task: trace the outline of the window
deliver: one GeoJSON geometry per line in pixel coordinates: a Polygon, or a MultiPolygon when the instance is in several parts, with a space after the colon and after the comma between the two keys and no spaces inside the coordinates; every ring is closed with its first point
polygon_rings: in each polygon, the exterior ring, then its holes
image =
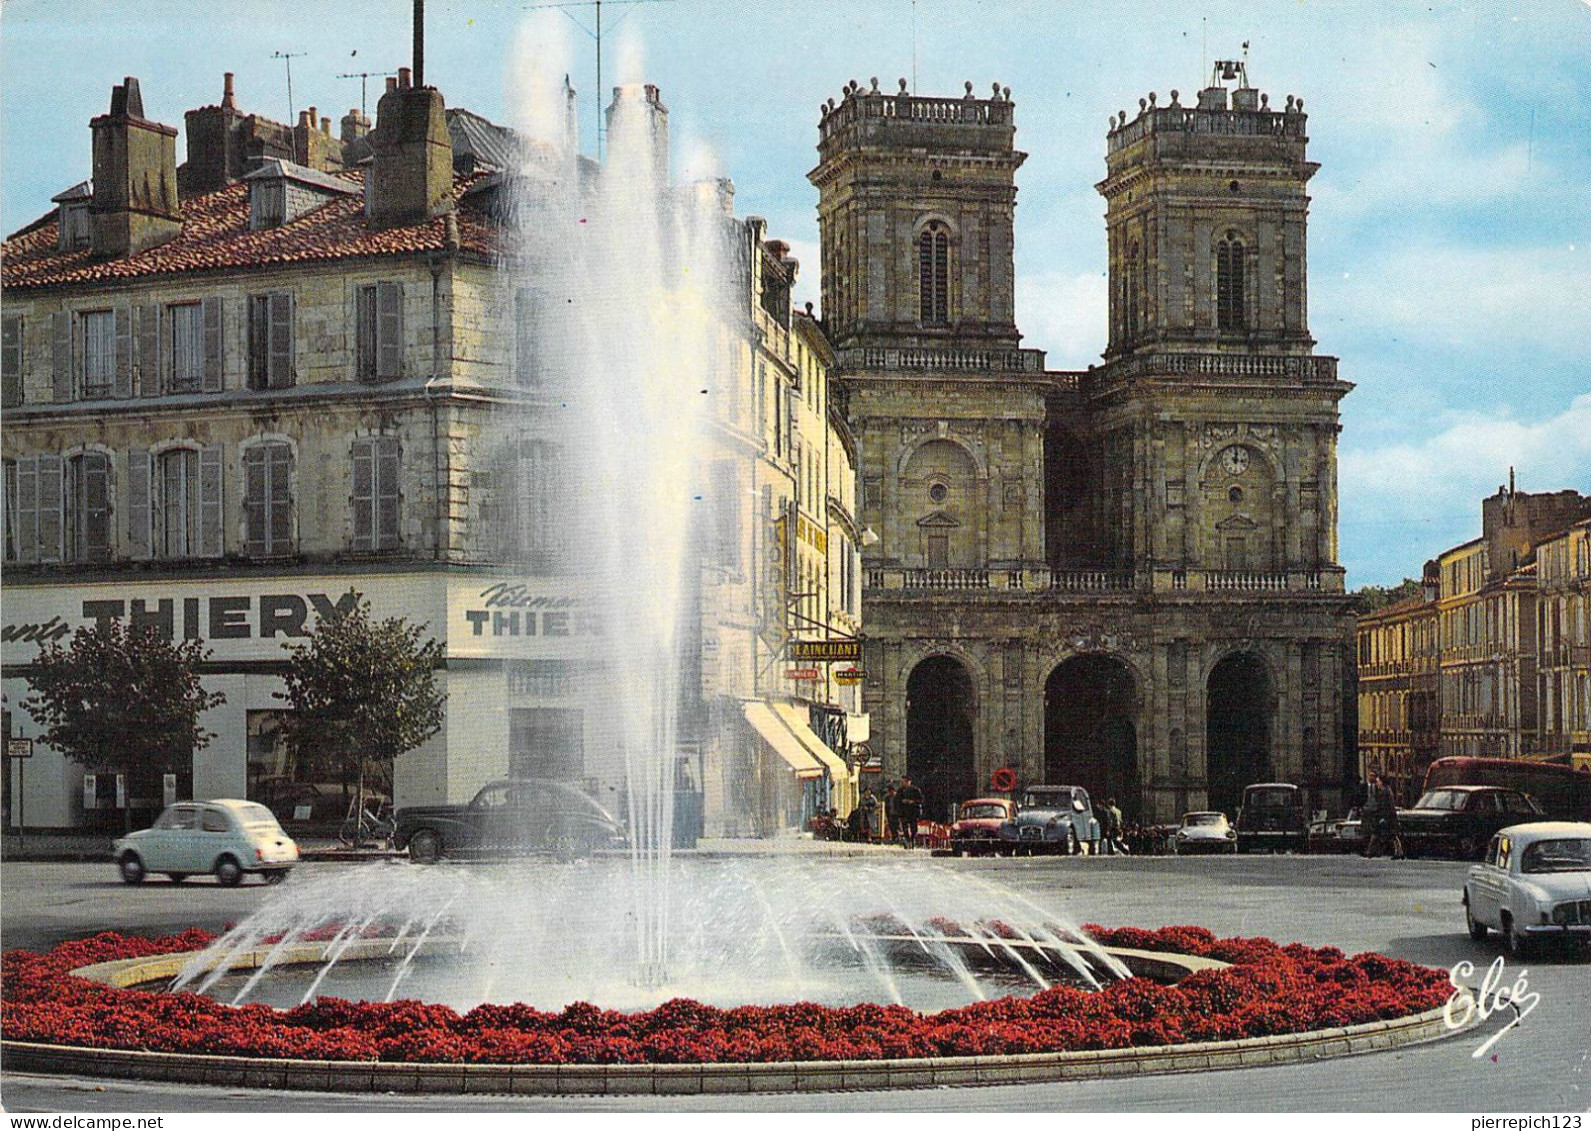
{"type": "Polygon", "coordinates": [[[948,532],[938,531],[931,531],[926,536],[926,549],[927,567],[931,569],[944,569],[949,567],[949,537],[948,532]]]}
{"type": "Polygon", "coordinates": [[[363,381],[389,380],[401,376],[402,350],[402,287],[393,281],[359,287],[357,295],[358,378],[363,381]]]}
{"type": "Polygon", "coordinates": [[[273,389],[290,387],[293,383],[293,344],[294,299],[289,291],[250,297],[249,304],[249,387],[253,389],[273,389]]]}
{"type": "Polygon", "coordinates": [[[948,229],[939,221],[932,221],[925,227],[918,239],[920,279],[920,321],[925,324],[942,325],[948,323],[949,247],[948,229]]]}
{"type": "Polygon", "coordinates": [[[169,306],[170,347],[167,392],[196,392],[202,388],[204,365],[204,330],[201,304],[195,303],[169,306]]]}
{"type": "Polygon", "coordinates": [[[742,507],[735,461],[719,460],[712,465],[713,533],[714,560],[720,567],[737,574],[742,567],[741,552],[742,507]]]}
{"type": "Polygon", "coordinates": [[[81,383],[81,396],[86,399],[111,397],[115,378],[116,354],[115,315],[111,310],[86,312],[80,317],[83,365],[81,383]]]}
{"type": "Polygon", "coordinates": [[[373,437],[354,441],[352,451],[353,496],[352,501],[353,549],[369,551],[393,550],[399,547],[400,494],[399,489],[400,447],[396,437],[373,437]]]}
{"type": "Polygon", "coordinates": [[[535,574],[561,573],[568,560],[567,530],[561,515],[565,453],[557,445],[526,439],[513,448],[506,463],[499,495],[505,501],[503,559],[522,563],[535,574]]]}
{"type": "Polygon", "coordinates": [[[518,290],[515,295],[514,336],[514,370],[517,383],[524,387],[532,387],[540,384],[543,379],[541,359],[537,349],[538,335],[537,317],[538,309],[535,292],[527,288],[518,290]]]}
{"type": "Polygon", "coordinates": [[[244,458],[245,488],[245,554],[256,557],[278,556],[291,551],[291,525],[292,513],[289,483],[292,466],[292,454],[288,443],[268,442],[247,449],[244,458]]]}
{"type": "Polygon", "coordinates": [[[1234,332],[1246,329],[1246,300],[1244,246],[1235,233],[1229,231],[1217,249],[1217,319],[1219,331],[1234,332]]]}
{"type": "Polygon", "coordinates": [[[64,512],[65,560],[77,562],[96,562],[109,560],[109,461],[103,453],[90,452],[65,460],[64,512]]]}
{"type": "Polygon", "coordinates": [[[0,406],[10,408],[22,404],[23,356],[23,318],[19,315],[6,315],[3,319],[3,329],[0,333],[0,406]]]}
{"type": "Polygon", "coordinates": [[[1130,338],[1136,336],[1139,328],[1140,316],[1139,304],[1141,283],[1140,264],[1140,247],[1135,241],[1129,248],[1123,274],[1123,315],[1125,335],[1130,338]]]}
{"type": "Polygon", "coordinates": [[[509,661],[506,668],[508,690],[511,694],[540,697],[558,697],[573,694],[575,689],[572,671],[567,661],[555,659],[509,661]]]}
{"type": "Polygon", "coordinates": [[[156,556],[164,558],[211,557],[221,555],[221,453],[218,446],[204,449],[182,448],[172,449],[154,457],[154,500],[150,510],[153,520],[153,544],[156,556]]]}

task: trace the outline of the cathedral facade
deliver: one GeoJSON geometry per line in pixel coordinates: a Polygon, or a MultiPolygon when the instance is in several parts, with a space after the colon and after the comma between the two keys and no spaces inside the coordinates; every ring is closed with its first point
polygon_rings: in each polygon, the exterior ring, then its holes
{"type": "Polygon", "coordinates": [[[957,801],[990,792],[993,771],[1010,766],[1023,783],[1069,783],[1117,800],[1129,820],[1165,821],[1206,806],[1235,812],[1244,784],[1279,779],[1307,786],[1314,808],[1339,807],[1348,767],[1352,611],[1337,558],[1336,440],[1343,383],[1334,357],[1316,355],[1307,320],[1306,219],[1311,175],[1302,99],[1274,108],[1234,63],[1220,66],[1193,106],[1144,98],[1137,114],[1111,117],[1104,180],[1109,270],[1109,342],[1102,363],[1079,373],[1046,369],[1043,352],[1022,347],[1014,315],[1014,224],[1019,153],[1010,90],[937,99],[852,85],[822,109],[818,167],[824,319],[860,448],[861,521],[877,538],[864,548],[865,675],[874,750],[888,779],[910,774],[925,790],[929,815],[942,819],[957,801]]]}

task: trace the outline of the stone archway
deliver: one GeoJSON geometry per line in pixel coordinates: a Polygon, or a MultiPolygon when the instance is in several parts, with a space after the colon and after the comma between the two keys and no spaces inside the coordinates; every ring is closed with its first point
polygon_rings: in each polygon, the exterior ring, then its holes
{"type": "Polygon", "coordinates": [[[906,771],[925,796],[923,815],[934,820],[946,820],[956,804],[978,794],[978,784],[974,742],[976,706],[972,680],[965,665],[950,656],[933,656],[921,661],[913,670],[907,682],[906,771]]]}
{"type": "Polygon", "coordinates": [[[1048,783],[1080,785],[1088,790],[1097,807],[1113,796],[1128,820],[1140,817],[1141,795],[1137,748],[1137,687],[1130,667],[1118,658],[1101,655],[1083,655],[1066,660],[1055,668],[1045,684],[1045,778],[1048,783]]]}
{"type": "Polygon", "coordinates": [[[1222,810],[1234,819],[1241,802],[1242,790],[1246,785],[1271,779],[1270,756],[1272,716],[1272,683],[1267,665],[1257,654],[1238,652],[1224,658],[1212,669],[1207,683],[1206,742],[1208,801],[1210,808],[1222,810]]]}

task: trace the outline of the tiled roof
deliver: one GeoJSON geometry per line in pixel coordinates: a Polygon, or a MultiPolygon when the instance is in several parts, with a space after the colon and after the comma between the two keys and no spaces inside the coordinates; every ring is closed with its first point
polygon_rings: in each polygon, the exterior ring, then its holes
{"type": "MultiPolygon", "coordinates": [[[[0,249],[0,283],[7,291],[56,286],[88,285],[197,271],[220,270],[443,250],[447,223],[443,216],[415,225],[376,230],[365,227],[362,195],[334,200],[280,227],[249,231],[249,187],[241,183],[180,202],[183,230],[175,239],[140,253],[109,260],[96,260],[87,247],[65,252],[57,250],[57,219],[52,215],[9,238],[0,249]]],[[[493,256],[498,250],[497,230],[482,209],[463,199],[456,212],[460,248],[468,252],[493,256]]],[[[454,190],[456,200],[477,177],[456,178],[454,190]]],[[[362,184],[362,172],[341,174],[353,186],[362,184]]]]}

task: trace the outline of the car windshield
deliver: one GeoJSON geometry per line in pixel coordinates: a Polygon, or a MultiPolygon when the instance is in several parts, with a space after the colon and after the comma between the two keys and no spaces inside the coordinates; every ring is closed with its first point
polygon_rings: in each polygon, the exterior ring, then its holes
{"type": "Polygon", "coordinates": [[[1591,838],[1564,838],[1537,841],[1525,847],[1521,860],[1520,868],[1522,873],[1540,873],[1586,871],[1591,870],[1591,838]]]}
{"type": "Polygon", "coordinates": [[[1207,813],[1197,813],[1187,814],[1184,819],[1184,827],[1213,827],[1225,823],[1225,818],[1224,814],[1213,812],[1207,813]]]}
{"type": "Polygon", "coordinates": [[[1452,811],[1458,811],[1464,808],[1466,796],[1464,791],[1449,789],[1436,789],[1425,793],[1418,801],[1415,807],[1419,809],[1430,809],[1452,811]]]}
{"type": "Polygon", "coordinates": [[[987,804],[963,805],[961,812],[961,819],[1003,819],[1006,815],[1005,807],[992,803],[987,804]]]}
{"type": "Polygon", "coordinates": [[[262,805],[250,803],[239,807],[236,812],[245,828],[273,830],[279,829],[278,823],[271,811],[262,805]]]}
{"type": "Polygon", "coordinates": [[[1281,807],[1290,808],[1294,806],[1296,801],[1295,791],[1282,789],[1254,789],[1249,791],[1246,800],[1248,805],[1256,807],[1281,807]]]}
{"type": "Polygon", "coordinates": [[[1071,790],[1046,790],[1042,791],[1030,790],[1024,795],[1022,803],[1025,808],[1033,808],[1056,809],[1066,808],[1071,802],[1071,790]]]}

